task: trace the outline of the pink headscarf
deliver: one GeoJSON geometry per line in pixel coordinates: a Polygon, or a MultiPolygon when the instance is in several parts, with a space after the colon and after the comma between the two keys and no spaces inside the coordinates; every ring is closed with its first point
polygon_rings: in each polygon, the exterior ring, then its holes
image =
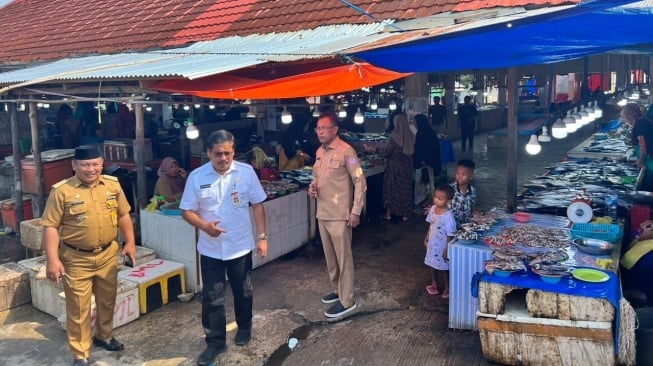
{"type": "Polygon", "coordinates": [[[414,152],[415,136],[410,129],[407,116],[404,114],[397,114],[394,118],[394,122],[395,128],[391,134],[391,138],[401,147],[404,154],[408,155],[412,155],[414,152]]]}
{"type": "Polygon", "coordinates": [[[185,183],[185,179],[179,175],[169,175],[169,172],[172,167],[172,165],[178,163],[175,159],[171,157],[167,157],[163,159],[163,160],[157,173],[159,177],[169,182],[175,194],[183,192],[185,183]]]}

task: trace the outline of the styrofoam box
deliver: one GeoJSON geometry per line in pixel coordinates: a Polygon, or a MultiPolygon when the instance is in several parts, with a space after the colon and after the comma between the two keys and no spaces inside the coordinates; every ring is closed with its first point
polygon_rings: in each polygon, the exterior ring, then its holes
{"type": "Polygon", "coordinates": [[[160,260],[155,260],[133,268],[129,268],[126,270],[119,271],[118,276],[119,278],[129,280],[139,284],[145,283],[157,278],[162,277],[172,272],[178,271],[180,269],[184,270],[184,265],[180,263],[159,259],[160,260]]]}
{"type": "Polygon", "coordinates": [[[30,281],[32,305],[37,309],[58,318],[65,313],[65,304],[56,300],[59,298],[59,293],[63,291],[63,286],[61,283],[57,284],[47,279],[46,270],[46,261],[45,256],[40,256],[17,262],[17,263],[30,270],[30,281]]]}
{"type": "Polygon", "coordinates": [[[2,311],[21,305],[31,302],[29,278],[29,270],[23,266],[13,262],[11,262],[0,265],[0,311],[2,311]]]}
{"type": "MultiPolygon", "coordinates": [[[[133,266],[138,266],[150,261],[156,259],[156,254],[154,250],[146,247],[140,246],[136,246],[136,262],[133,266]]],[[[124,257],[120,255],[118,260],[121,267],[118,269],[123,270],[131,268],[124,266],[124,257]]]]}
{"type": "MultiPolygon", "coordinates": [[[[114,309],[113,326],[114,329],[133,321],[139,317],[139,300],[138,285],[134,282],[119,278],[116,301],[114,309]]],[[[95,296],[92,296],[91,305],[91,326],[92,334],[96,334],[96,309],[95,296]]],[[[66,329],[66,316],[65,313],[57,318],[63,329],[66,329]]],[[[59,293],[58,300],[63,303],[65,308],[65,295],[63,291],[59,293]]]]}
{"type": "Polygon", "coordinates": [[[20,222],[21,237],[20,240],[22,245],[32,250],[37,251],[43,251],[44,249],[42,245],[43,227],[41,224],[41,218],[35,218],[37,219],[25,220],[20,222]]]}

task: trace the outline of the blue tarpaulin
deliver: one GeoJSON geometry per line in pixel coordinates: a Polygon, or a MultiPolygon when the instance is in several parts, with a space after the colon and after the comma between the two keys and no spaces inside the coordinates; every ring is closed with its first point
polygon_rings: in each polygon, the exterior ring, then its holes
{"type": "Polygon", "coordinates": [[[503,22],[497,22],[491,25],[409,41],[400,41],[396,43],[350,54],[378,66],[401,72],[453,71],[471,69],[491,69],[562,62],[596,54],[619,51],[653,53],[653,12],[651,7],[629,7],[621,6],[635,1],[616,1],[597,0],[582,3],[568,10],[503,22]]]}

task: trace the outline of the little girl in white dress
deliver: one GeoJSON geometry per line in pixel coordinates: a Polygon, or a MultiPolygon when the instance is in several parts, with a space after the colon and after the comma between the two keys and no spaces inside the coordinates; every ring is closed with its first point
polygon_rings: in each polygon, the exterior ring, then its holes
{"type": "Polygon", "coordinates": [[[443,285],[442,298],[449,298],[449,266],[447,254],[448,244],[455,234],[456,228],[456,223],[453,214],[448,208],[454,195],[454,191],[452,187],[446,184],[438,186],[435,191],[433,199],[434,204],[429,210],[427,214],[426,221],[430,223],[429,229],[424,240],[424,244],[427,250],[424,263],[431,268],[431,275],[432,279],[431,284],[426,286],[426,290],[429,294],[434,295],[440,294],[438,283],[439,275],[443,276],[443,285]]]}

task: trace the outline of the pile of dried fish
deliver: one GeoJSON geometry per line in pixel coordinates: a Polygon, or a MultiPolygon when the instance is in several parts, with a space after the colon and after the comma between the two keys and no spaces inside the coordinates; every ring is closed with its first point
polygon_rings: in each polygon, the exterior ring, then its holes
{"type": "Polygon", "coordinates": [[[504,212],[492,211],[488,211],[486,212],[475,212],[470,219],[470,223],[488,227],[496,223],[498,220],[507,218],[507,216],[504,212]]]}
{"type": "Polygon", "coordinates": [[[570,235],[568,229],[546,227],[534,225],[518,225],[511,227],[504,227],[498,235],[490,236],[486,237],[486,242],[491,246],[501,246],[510,245],[513,243],[532,248],[563,248],[569,246],[570,235]]]}

